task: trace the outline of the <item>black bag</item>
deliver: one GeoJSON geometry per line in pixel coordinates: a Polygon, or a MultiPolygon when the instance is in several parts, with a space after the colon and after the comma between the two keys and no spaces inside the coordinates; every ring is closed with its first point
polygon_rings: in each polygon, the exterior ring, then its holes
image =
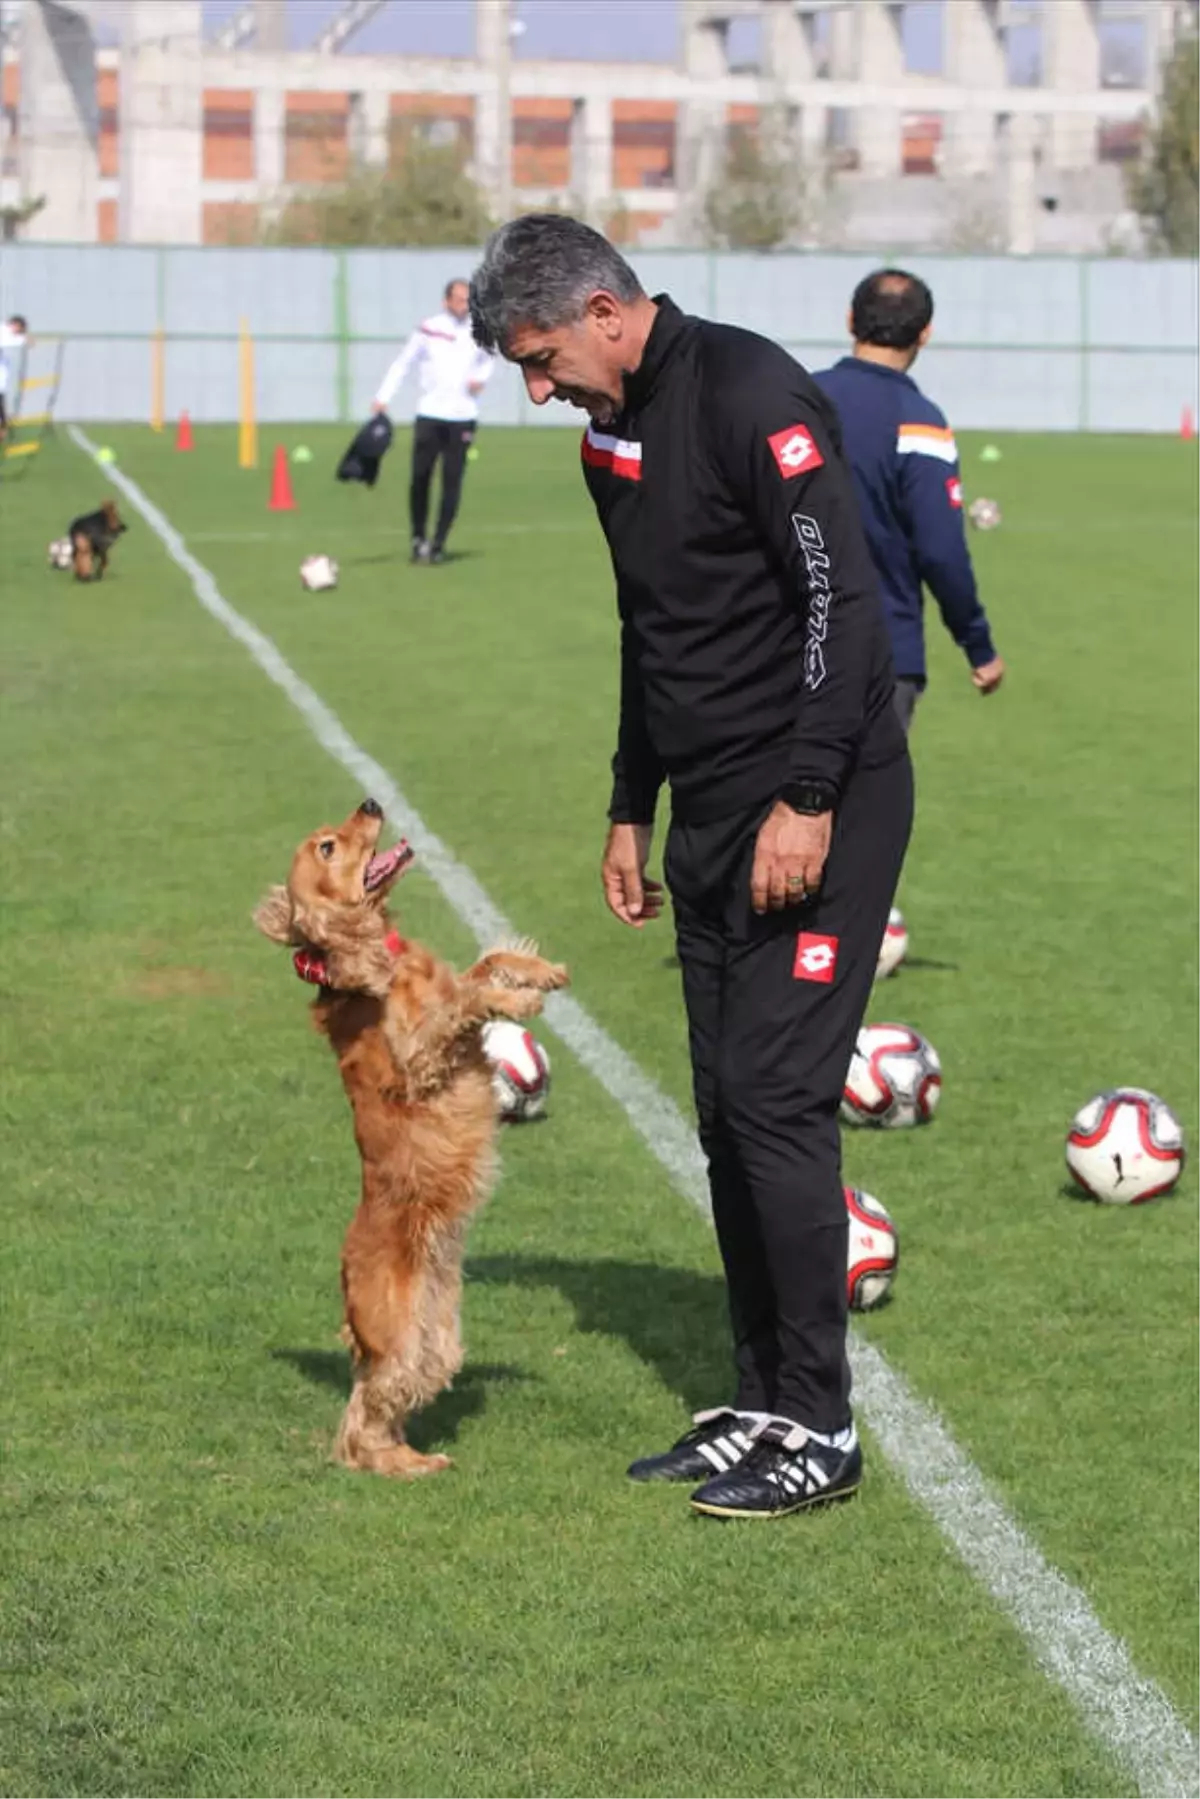
{"type": "Polygon", "coordinates": [[[392,443],[393,427],[385,413],[373,416],[358,432],[340,461],[336,470],[337,479],[343,481],[361,481],[370,487],[374,486],[378,478],[380,462],[392,443]]]}

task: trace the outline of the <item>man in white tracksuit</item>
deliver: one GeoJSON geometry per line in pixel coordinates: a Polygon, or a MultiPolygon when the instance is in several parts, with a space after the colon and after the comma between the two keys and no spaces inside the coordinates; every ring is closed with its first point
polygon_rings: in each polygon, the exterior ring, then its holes
{"type": "Polygon", "coordinates": [[[20,354],[27,342],[27,323],[22,315],[14,315],[0,326],[0,442],[7,434],[9,421],[8,417],[7,398],[10,374],[10,360],[20,366],[20,354]]]}
{"type": "Polygon", "coordinates": [[[384,412],[411,368],[418,370],[419,396],[414,430],[410,493],[412,560],[419,563],[442,563],[446,541],[458,508],[467,455],[475,436],[479,411],[478,396],[493,371],[494,357],[475,346],[468,316],[468,283],[454,279],[444,290],[444,310],[424,320],[387,371],[375,398],[373,411],[384,412]],[[440,457],[442,465],[440,510],[432,542],[426,533],[433,468],[440,457]]]}

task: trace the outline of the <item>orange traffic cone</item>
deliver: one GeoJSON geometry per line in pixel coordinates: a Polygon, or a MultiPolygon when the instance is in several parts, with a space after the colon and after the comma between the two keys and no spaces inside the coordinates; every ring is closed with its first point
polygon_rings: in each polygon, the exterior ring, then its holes
{"type": "Polygon", "coordinates": [[[296,509],[291,485],[288,459],[286,449],[281,445],[277,445],[274,458],[269,510],[276,511],[288,511],[296,509]]]}
{"type": "Polygon", "coordinates": [[[189,414],[185,409],[181,413],[177,429],[175,448],[179,451],[190,451],[194,449],[194,443],[189,414]]]}
{"type": "Polygon", "coordinates": [[[1182,411],[1180,429],[1180,437],[1185,440],[1194,440],[1197,434],[1194,411],[1191,405],[1185,405],[1182,411]]]}

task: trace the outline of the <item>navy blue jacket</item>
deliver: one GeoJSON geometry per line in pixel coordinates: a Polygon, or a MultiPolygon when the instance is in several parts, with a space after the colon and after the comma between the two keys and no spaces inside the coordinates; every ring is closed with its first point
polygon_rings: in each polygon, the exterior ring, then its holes
{"type": "Polygon", "coordinates": [[[922,610],[922,584],[934,595],[948,630],[975,668],[996,657],[988,623],[979,599],[964,530],[962,486],[956,444],[943,412],[923,395],[910,376],[855,357],[848,357],[813,377],[834,404],[841,420],[845,453],[853,471],[869,548],[878,574],[888,621],[897,676],[925,681],[926,671],[922,610]]]}

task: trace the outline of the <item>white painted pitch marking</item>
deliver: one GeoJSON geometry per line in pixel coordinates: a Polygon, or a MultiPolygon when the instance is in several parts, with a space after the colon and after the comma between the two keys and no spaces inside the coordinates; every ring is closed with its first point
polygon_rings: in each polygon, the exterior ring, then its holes
{"type": "MultiPolygon", "coordinates": [[[[1083,1593],[1049,1564],[1004,1507],[933,1410],[919,1399],[875,1347],[853,1332],[851,1350],[857,1405],[885,1455],[963,1561],[1021,1631],[1040,1666],[1070,1697],[1093,1733],[1133,1774],[1143,1799],[1194,1799],[1198,1784],[1198,1744],[1157,1684],[1139,1675],[1125,1644],[1106,1631],[1083,1593]]],[[[180,535],[138,485],[112,464],[106,471],[188,577],[199,602],[248,652],[303,716],[316,739],[392,817],[403,817],[407,836],[449,905],[484,945],[519,935],[469,870],[426,825],[388,773],[350,738],[343,725],[265,636],[222,597],[211,574],[191,554],[180,535]]],[[[547,1016],[556,1033],[619,1105],[681,1193],[707,1216],[709,1207],[704,1161],[694,1132],[676,1107],[575,999],[560,994],[548,997],[547,1016]]],[[[95,445],[73,424],[69,433],[80,449],[94,456],[95,445]]]]}

